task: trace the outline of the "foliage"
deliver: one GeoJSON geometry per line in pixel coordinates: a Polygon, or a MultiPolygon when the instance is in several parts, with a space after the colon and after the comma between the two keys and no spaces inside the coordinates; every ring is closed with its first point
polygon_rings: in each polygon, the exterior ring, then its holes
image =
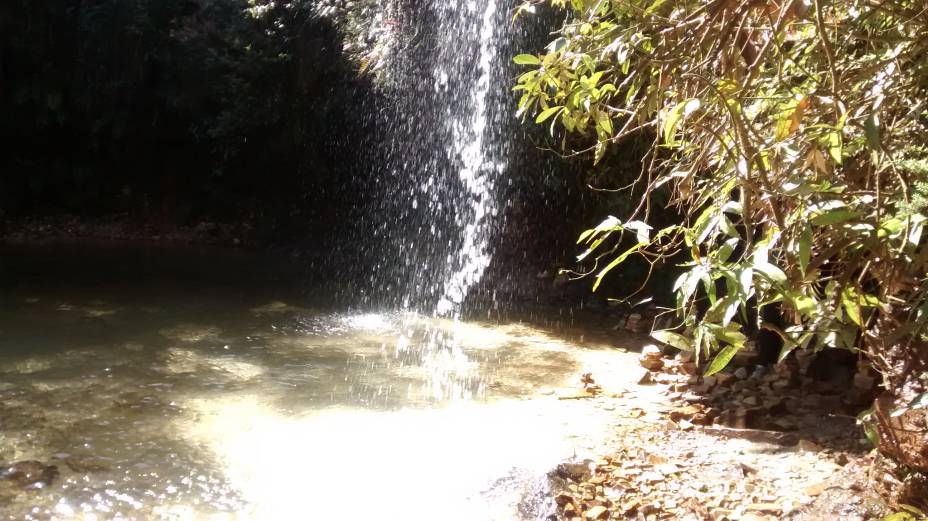
{"type": "Polygon", "coordinates": [[[884,517],[882,521],[917,521],[926,519],[928,516],[918,508],[908,505],[900,505],[900,510],[884,517]]]}
{"type": "Polygon", "coordinates": [[[141,220],[211,218],[215,219],[308,221],[304,212],[317,206],[312,199],[346,177],[356,154],[344,144],[355,141],[353,120],[363,118],[363,111],[348,111],[365,97],[365,85],[342,53],[341,35],[333,22],[317,13],[312,2],[285,3],[262,0],[104,0],[89,2],[70,0],[31,1],[12,0],[0,6],[0,106],[0,129],[11,152],[0,159],[0,211],[8,215],[61,211],[80,214],[131,212],[141,220]]]}
{"type": "MultiPolygon", "coordinates": [[[[924,144],[928,82],[925,35],[928,30],[928,13],[918,1],[856,0],[830,2],[723,0],[549,0],[570,13],[559,34],[542,53],[517,55],[514,61],[528,69],[517,79],[521,113],[548,128],[570,155],[591,153],[595,163],[626,136],[644,133],[654,139],[635,187],[642,201],[626,220],[610,217],[579,238],[585,249],[579,260],[594,262],[594,290],[615,267],[636,255],[654,263],[682,253],[690,258],[674,286],[680,334],[671,344],[693,349],[698,356],[715,356],[708,371],[719,370],[746,341],[748,327],[766,327],[784,338],[781,358],[797,347],[865,349],[894,392],[911,395],[925,390],[917,375],[925,368],[928,309],[928,250],[924,245],[928,151],[924,144]],[[650,226],[653,200],[666,192],[685,218],[656,230],[650,226]],[[751,307],[779,304],[788,324],[749,324],[751,307]],[[572,147],[567,134],[587,139],[583,147],[572,147]]],[[[516,15],[532,12],[541,0],[522,4],[516,15]]]]}

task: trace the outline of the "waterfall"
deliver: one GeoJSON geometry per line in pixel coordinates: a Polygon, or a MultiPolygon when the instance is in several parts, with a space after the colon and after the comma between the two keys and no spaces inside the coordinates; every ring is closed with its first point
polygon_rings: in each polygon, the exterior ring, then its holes
{"type": "MultiPolygon", "coordinates": [[[[379,56],[393,112],[385,117],[385,135],[379,137],[384,157],[376,178],[381,198],[371,229],[382,253],[372,278],[372,300],[388,304],[391,295],[395,307],[440,319],[461,320],[465,300],[481,279],[492,260],[493,244],[502,221],[499,187],[506,170],[507,145],[502,129],[513,116],[506,80],[510,71],[505,39],[509,12],[500,0],[431,0],[406,4],[406,0],[380,4],[381,11],[390,13],[392,56],[379,56]]],[[[447,328],[434,328],[421,343],[423,347],[416,353],[409,353],[419,342],[403,336],[397,344],[397,352],[426,367],[433,375],[433,393],[437,399],[469,396],[480,389],[479,379],[468,373],[471,365],[453,335],[447,335],[447,328]]]]}
{"type": "Polygon", "coordinates": [[[474,0],[461,4],[452,0],[443,2],[443,9],[447,10],[449,26],[441,27],[440,38],[441,58],[436,69],[439,94],[450,95],[451,78],[461,78],[471,71],[461,69],[466,63],[458,57],[461,53],[460,44],[469,40],[479,46],[476,71],[477,77],[467,92],[470,110],[448,115],[447,123],[451,126],[453,138],[449,144],[449,154],[459,162],[458,176],[463,188],[459,202],[469,206],[468,211],[456,215],[455,223],[462,239],[460,249],[450,253],[447,260],[451,270],[443,282],[443,290],[435,311],[440,315],[456,315],[470,288],[479,281],[491,260],[491,232],[498,210],[494,195],[498,178],[504,172],[505,164],[502,159],[495,160],[488,149],[489,141],[494,135],[490,127],[488,104],[493,75],[501,70],[498,63],[499,45],[496,20],[498,9],[496,0],[486,0],[480,5],[474,0]],[[477,36],[466,41],[461,32],[447,29],[464,27],[467,35],[477,36]]]}

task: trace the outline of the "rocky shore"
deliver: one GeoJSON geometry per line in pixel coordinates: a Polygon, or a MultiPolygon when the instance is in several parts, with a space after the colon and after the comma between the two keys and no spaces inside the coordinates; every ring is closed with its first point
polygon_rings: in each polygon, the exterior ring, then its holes
{"type": "Polygon", "coordinates": [[[712,377],[700,376],[688,353],[669,354],[654,346],[646,346],[638,358],[640,367],[628,369],[627,382],[618,388],[597,382],[597,374],[579,376],[576,390],[566,392],[564,398],[591,400],[616,413],[615,431],[596,458],[564,463],[550,474],[559,520],[672,520],[753,521],[842,519],[857,520],[879,519],[891,512],[869,485],[879,463],[854,415],[873,390],[872,369],[830,361],[819,369],[814,362],[768,367],[755,365],[749,349],[730,369],[712,377]],[[809,370],[834,372],[812,379],[809,370]]]}

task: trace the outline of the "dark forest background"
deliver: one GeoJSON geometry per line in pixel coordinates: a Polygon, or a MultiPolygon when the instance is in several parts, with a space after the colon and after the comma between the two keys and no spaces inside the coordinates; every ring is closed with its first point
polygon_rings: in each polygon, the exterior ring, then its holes
{"type": "MultiPolygon", "coordinates": [[[[321,2],[283,3],[239,0],[10,0],[0,4],[0,133],[5,147],[0,159],[0,235],[19,233],[18,239],[29,241],[35,233],[94,235],[94,223],[116,224],[120,238],[163,237],[179,229],[205,230],[209,240],[262,247],[283,245],[324,257],[339,276],[369,277],[370,258],[378,254],[365,233],[383,205],[375,188],[381,146],[390,136],[389,122],[398,120],[401,94],[363,70],[365,45],[377,45],[369,38],[371,3],[354,2],[320,15],[321,2]]],[[[547,140],[543,130],[512,122],[511,182],[506,185],[507,214],[493,270],[498,277],[511,277],[514,263],[525,278],[542,273],[552,279],[558,266],[570,264],[577,234],[611,210],[632,204],[627,193],[592,192],[587,185],[615,188],[639,172],[634,146],[607,159],[594,178],[583,170],[585,162],[564,160],[539,148],[547,140]]],[[[543,21],[511,41],[511,54],[545,41],[555,20],[543,21]]],[[[630,266],[628,281],[640,282],[644,267],[630,266]]],[[[202,233],[183,240],[203,240],[202,233]]]]}

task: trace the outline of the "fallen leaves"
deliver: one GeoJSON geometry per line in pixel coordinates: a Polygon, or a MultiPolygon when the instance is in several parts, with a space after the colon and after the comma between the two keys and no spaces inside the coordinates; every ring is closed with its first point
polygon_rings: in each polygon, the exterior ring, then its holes
{"type": "MultiPolygon", "coordinates": [[[[680,392],[664,397],[660,387],[630,387],[626,393],[593,396],[584,389],[581,394],[605,402],[596,406],[614,412],[617,419],[614,452],[585,464],[589,474],[572,473],[564,492],[555,495],[559,519],[576,520],[607,519],[634,519],[656,521],[680,519],[762,521],[780,519],[810,503],[828,489],[827,481],[839,466],[830,460],[831,452],[796,432],[783,432],[746,427],[754,425],[774,425],[775,420],[794,430],[800,426],[788,412],[823,401],[814,394],[811,400],[788,387],[777,388],[780,381],[791,383],[778,373],[751,372],[721,373],[709,378],[689,374],[688,360],[665,360],[656,349],[648,349],[638,360],[642,366],[663,367],[664,373],[645,371],[646,379],[631,373],[632,380],[662,383],[680,392]]],[[[591,373],[581,379],[583,386],[596,385],[591,373]]]]}

